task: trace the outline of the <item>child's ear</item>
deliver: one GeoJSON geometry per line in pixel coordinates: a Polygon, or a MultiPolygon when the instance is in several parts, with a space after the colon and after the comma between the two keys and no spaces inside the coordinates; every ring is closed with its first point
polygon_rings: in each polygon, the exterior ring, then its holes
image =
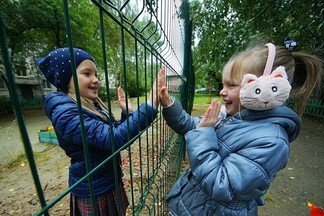
{"type": "Polygon", "coordinates": [[[241,85],[242,86],[243,86],[248,83],[254,82],[257,78],[257,76],[253,74],[245,74],[243,77],[243,79],[241,85]]]}
{"type": "Polygon", "coordinates": [[[281,78],[288,79],[287,72],[286,74],[285,67],[281,66],[277,67],[271,74],[271,76],[273,76],[275,78],[281,78]]]}

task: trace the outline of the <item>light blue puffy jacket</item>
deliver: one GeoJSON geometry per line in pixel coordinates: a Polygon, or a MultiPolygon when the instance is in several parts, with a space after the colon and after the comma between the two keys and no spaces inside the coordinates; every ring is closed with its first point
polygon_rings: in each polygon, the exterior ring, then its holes
{"type": "Polygon", "coordinates": [[[258,205],[264,205],[262,196],[266,193],[278,172],[286,166],[290,151],[289,143],[297,137],[300,131],[301,120],[292,110],[285,106],[281,106],[265,111],[242,110],[240,115],[236,115],[222,120],[215,128],[209,127],[195,128],[201,118],[190,116],[183,110],[179,102],[175,101],[173,105],[163,109],[163,115],[169,126],[179,134],[185,135],[186,146],[190,164],[190,169],[186,170],[174,185],[167,199],[171,215],[199,215],[203,216],[212,215],[230,215],[249,216],[258,214],[258,205]]]}

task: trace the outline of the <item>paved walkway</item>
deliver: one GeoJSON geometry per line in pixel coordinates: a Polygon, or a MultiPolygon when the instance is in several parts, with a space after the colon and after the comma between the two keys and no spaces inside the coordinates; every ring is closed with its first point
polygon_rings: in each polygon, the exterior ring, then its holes
{"type": "Polygon", "coordinates": [[[324,207],[324,126],[324,120],[320,120],[307,118],[303,118],[302,130],[300,135],[291,145],[291,152],[288,164],[277,176],[265,197],[267,202],[265,206],[260,208],[259,215],[262,216],[285,215],[289,216],[302,215],[309,215],[309,210],[305,203],[309,202],[324,207]]]}

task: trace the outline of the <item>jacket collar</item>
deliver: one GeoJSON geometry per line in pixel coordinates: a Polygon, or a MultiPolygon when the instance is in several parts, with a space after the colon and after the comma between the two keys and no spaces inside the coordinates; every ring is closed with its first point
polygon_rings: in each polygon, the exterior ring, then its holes
{"type": "Polygon", "coordinates": [[[232,116],[232,118],[243,121],[251,121],[249,122],[255,121],[270,122],[268,123],[278,124],[283,127],[286,131],[289,137],[290,142],[297,138],[300,132],[301,126],[301,120],[299,116],[292,110],[286,106],[285,105],[281,105],[281,106],[276,107],[269,110],[258,111],[247,109],[242,110],[240,113],[236,113],[236,114],[232,116]]]}

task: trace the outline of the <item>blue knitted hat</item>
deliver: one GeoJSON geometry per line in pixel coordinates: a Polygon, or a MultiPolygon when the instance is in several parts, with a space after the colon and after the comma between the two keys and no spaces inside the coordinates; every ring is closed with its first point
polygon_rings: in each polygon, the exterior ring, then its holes
{"type": "MultiPolygon", "coordinates": [[[[36,63],[39,68],[50,83],[54,85],[57,89],[67,93],[68,89],[68,85],[72,76],[70,52],[68,47],[64,47],[66,48],[61,48],[51,51],[46,57],[42,58],[37,58],[36,63]]],[[[87,52],[83,50],[77,48],[73,48],[73,51],[75,59],[75,63],[76,69],[81,62],[88,59],[89,60],[94,61],[91,55],[87,52]]]]}

